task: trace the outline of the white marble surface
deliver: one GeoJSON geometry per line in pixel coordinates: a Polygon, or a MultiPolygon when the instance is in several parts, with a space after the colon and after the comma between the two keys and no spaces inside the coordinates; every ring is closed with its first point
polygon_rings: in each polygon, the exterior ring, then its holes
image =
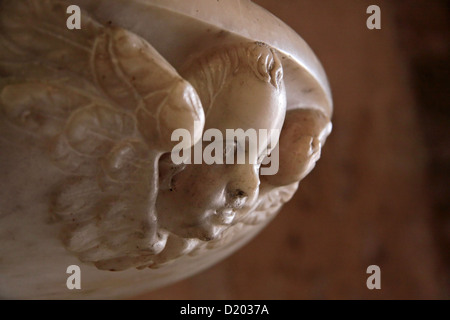
{"type": "MultiPolygon", "coordinates": [[[[74,1],[94,20],[89,29],[71,38],[65,29],[58,31],[57,24],[65,21],[65,16],[50,15],[47,22],[44,14],[31,15],[28,22],[13,14],[27,12],[5,0],[0,32],[3,36],[1,43],[6,50],[0,56],[2,115],[0,126],[0,169],[2,185],[0,192],[0,257],[0,296],[8,298],[64,298],[114,298],[131,296],[169,283],[198,272],[222,259],[246,243],[266,225],[297,188],[298,180],[311,170],[320,153],[320,148],[330,131],[328,123],[332,112],[331,96],[325,74],[315,55],[302,39],[275,17],[248,1],[124,1],[120,0],[94,1],[74,1]],[[50,26],[61,39],[71,42],[101,43],[104,30],[120,27],[148,42],[157,51],[148,50],[161,67],[166,59],[173,67],[173,77],[177,77],[183,65],[194,55],[218,46],[233,45],[250,41],[261,41],[276,49],[283,65],[286,108],[292,111],[301,110],[307,114],[298,113],[312,125],[291,132],[313,137],[317,143],[310,156],[297,158],[306,163],[295,181],[277,180],[283,182],[278,186],[260,190],[259,197],[252,205],[247,218],[224,230],[222,236],[210,241],[192,240],[174,242],[175,249],[158,258],[152,269],[136,270],[126,263],[123,271],[112,272],[98,269],[119,269],[124,265],[118,260],[102,264],[79,251],[72,248],[91,235],[89,230],[76,233],[78,243],[74,242],[73,232],[83,220],[78,216],[71,222],[66,221],[63,229],[51,203],[67,191],[67,179],[78,179],[82,176],[102,187],[97,171],[76,171],[87,163],[83,160],[72,169],[67,168],[76,163],[75,158],[91,146],[72,147],[76,152],[57,156],[57,160],[66,159],[55,167],[55,158],[49,157],[52,149],[58,126],[36,130],[33,126],[21,126],[21,121],[26,122],[30,114],[39,125],[40,118],[30,110],[15,118],[15,108],[35,100],[36,95],[23,103],[20,84],[25,84],[23,91],[26,98],[41,87],[32,81],[46,85],[53,90],[63,83],[84,92],[83,97],[96,96],[104,78],[90,79],[89,71],[93,60],[85,60],[66,47],[56,48],[54,43],[44,37],[37,39],[26,33],[34,23],[43,28],[50,26]],[[67,290],[66,285],[66,267],[73,264],[80,265],[82,274],[82,290],[67,290]],[[326,121],[319,116],[308,117],[318,111],[326,121]],[[73,60],[65,61],[65,53],[73,60]]],[[[99,243],[109,250],[115,251],[115,239],[111,233],[107,233],[108,220],[101,222],[97,218],[95,228],[99,228],[99,243]]],[[[152,181],[128,188],[122,187],[120,191],[134,196],[133,191],[142,191],[142,186],[153,192],[152,181]]],[[[98,98],[93,99],[98,103],[120,92],[120,88],[98,98]]],[[[136,227],[130,220],[114,221],[115,226],[136,227]]],[[[39,104],[47,101],[48,105],[39,106],[44,112],[50,105],[50,100],[38,100],[39,104]]],[[[139,70],[131,63],[128,69],[137,74],[139,70]]],[[[151,248],[153,254],[159,254],[162,248],[151,248]]],[[[71,136],[76,137],[81,131],[77,128],[71,136]]],[[[107,31],[107,36],[114,37],[115,31],[107,31]]],[[[157,150],[154,163],[163,151],[157,150]]],[[[43,2],[43,8],[56,1],[43,2]]],[[[106,100],[113,106],[118,100],[106,100]]],[[[136,137],[147,137],[141,131],[136,137]]],[[[86,193],[84,201],[88,202],[90,195],[86,193]]],[[[135,263],[135,256],[126,257],[135,263]]],[[[61,117],[67,117],[72,122],[74,115],[61,117]]],[[[93,162],[103,163],[100,157],[93,162]]],[[[304,148],[303,142],[295,147],[304,148]]],[[[80,187],[77,192],[86,192],[80,187]]],[[[150,263],[146,259],[143,267],[150,263]]]]}

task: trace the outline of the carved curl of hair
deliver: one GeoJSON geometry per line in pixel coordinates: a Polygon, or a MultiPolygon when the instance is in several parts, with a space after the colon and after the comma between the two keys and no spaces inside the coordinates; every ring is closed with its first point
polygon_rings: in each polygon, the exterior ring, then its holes
{"type": "Polygon", "coordinates": [[[278,90],[280,87],[283,77],[283,70],[281,62],[274,50],[267,45],[261,42],[252,42],[243,44],[217,48],[199,57],[189,64],[182,74],[195,88],[202,102],[205,113],[207,115],[216,97],[220,92],[227,81],[231,79],[237,72],[244,70],[250,69],[257,78],[270,84],[278,90]]]}

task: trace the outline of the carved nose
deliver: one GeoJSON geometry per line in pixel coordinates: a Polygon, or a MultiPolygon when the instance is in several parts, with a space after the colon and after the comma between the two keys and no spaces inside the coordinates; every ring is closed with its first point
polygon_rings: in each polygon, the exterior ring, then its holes
{"type": "Polygon", "coordinates": [[[228,200],[227,202],[230,207],[235,208],[239,208],[243,207],[248,197],[247,193],[240,189],[236,189],[229,192],[228,193],[228,200]]]}

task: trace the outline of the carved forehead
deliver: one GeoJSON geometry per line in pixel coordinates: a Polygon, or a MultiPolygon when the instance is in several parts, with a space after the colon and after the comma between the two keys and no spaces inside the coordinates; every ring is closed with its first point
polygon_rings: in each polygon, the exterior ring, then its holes
{"type": "Polygon", "coordinates": [[[209,111],[206,120],[205,129],[210,128],[215,128],[222,130],[235,128],[250,129],[280,129],[284,120],[286,109],[286,96],[283,83],[278,90],[270,84],[260,80],[249,72],[241,71],[232,76],[215,98],[209,111]]]}
{"type": "Polygon", "coordinates": [[[283,77],[283,68],[281,62],[276,53],[273,49],[262,43],[256,42],[251,42],[216,48],[202,53],[194,59],[188,62],[181,73],[194,87],[199,94],[206,116],[208,116],[210,109],[214,104],[216,98],[226,86],[230,84],[239,74],[244,73],[248,76],[270,85],[278,90],[284,90],[283,77]]]}

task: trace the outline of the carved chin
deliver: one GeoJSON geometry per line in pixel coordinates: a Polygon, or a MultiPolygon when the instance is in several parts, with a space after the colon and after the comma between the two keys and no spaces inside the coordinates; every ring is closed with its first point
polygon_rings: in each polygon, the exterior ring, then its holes
{"type": "Polygon", "coordinates": [[[185,226],[171,230],[166,230],[163,226],[153,225],[154,229],[148,229],[146,233],[143,232],[144,228],[141,224],[128,217],[121,214],[109,215],[109,219],[102,219],[98,212],[86,221],[82,221],[83,216],[75,216],[69,221],[62,221],[61,237],[66,248],[77,256],[82,262],[92,263],[100,270],[119,271],[131,268],[141,269],[146,267],[155,268],[169,261],[174,259],[173,255],[177,255],[185,249],[184,243],[191,242],[206,242],[218,239],[229,226],[221,224],[212,223],[212,219],[217,219],[215,216],[200,224],[185,226]],[[174,248],[167,245],[169,236],[181,243],[174,248]],[[169,256],[166,251],[170,251],[169,256]]]}
{"type": "MultiPolygon", "coordinates": [[[[157,268],[167,263],[175,260],[182,255],[191,254],[202,254],[206,252],[206,248],[211,249],[222,245],[226,242],[232,242],[234,237],[242,237],[242,225],[252,226],[267,221],[274,215],[284,202],[288,201],[298,186],[294,184],[290,186],[278,188],[267,193],[262,194],[254,207],[245,210],[241,208],[236,214],[228,212],[215,212],[206,217],[203,222],[192,225],[180,225],[169,230],[165,226],[154,223],[152,228],[144,228],[142,223],[133,218],[125,208],[130,209],[131,204],[127,204],[116,202],[114,206],[101,206],[99,201],[96,206],[95,214],[87,216],[82,214],[65,216],[63,210],[59,211],[59,219],[63,218],[61,236],[66,248],[77,256],[81,261],[94,264],[99,270],[119,271],[131,268],[143,269],[148,267],[157,268]],[[108,212],[106,220],[104,212],[108,212]]],[[[67,205],[63,207],[74,212],[74,207],[67,205]]],[[[63,201],[61,193],[58,200],[63,201]]]]}

